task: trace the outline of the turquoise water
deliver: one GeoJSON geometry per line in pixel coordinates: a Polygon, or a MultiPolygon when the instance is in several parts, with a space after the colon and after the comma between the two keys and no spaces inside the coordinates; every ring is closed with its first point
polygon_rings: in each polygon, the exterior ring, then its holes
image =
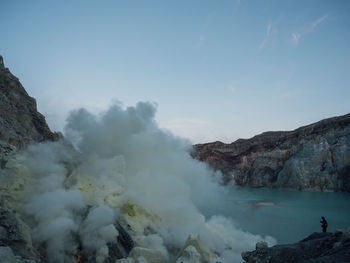
{"type": "Polygon", "coordinates": [[[295,242],[299,241],[314,232],[321,232],[320,220],[323,215],[328,222],[328,227],[327,231],[334,231],[338,229],[345,229],[350,228],[350,193],[328,192],[298,191],[288,190],[266,189],[257,189],[251,188],[233,187],[231,191],[218,206],[213,211],[207,211],[207,215],[214,214],[221,214],[233,219],[237,227],[255,234],[264,235],[269,235],[277,239],[279,244],[295,242]]]}

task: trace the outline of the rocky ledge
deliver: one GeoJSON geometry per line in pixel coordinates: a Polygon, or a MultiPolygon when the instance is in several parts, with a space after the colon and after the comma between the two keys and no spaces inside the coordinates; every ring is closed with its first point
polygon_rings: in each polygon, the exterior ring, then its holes
{"type": "Polygon", "coordinates": [[[213,169],[222,171],[224,178],[224,183],[234,182],[235,184],[245,186],[302,189],[345,191],[350,192],[350,114],[347,115],[326,119],[310,125],[302,127],[292,131],[278,132],[266,132],[249,139],[240,139],[230,144],[218,142],[194,145],[192,156],[197,159],[208,163],[213,169]]]}
{"type": "Polygon", "coordinates": [[[21,84],[18,78],[13,75],[8,68],[5,67],[2,57],[0,55],[0,139],[0,165],[3,166],[9,154],[15,150],[22,149],[30,143],[36,143],[46,141],[55,141],[59,139],[60,134],[51,132],[45,120],[45,117],[37,111],[37,107],[35,99],[29,96],[21,84]]]}
{"type": "Polygon", "coordinates": [[[281,245],[277,245],[270,248],[263,242],[257,243],[255,251],[242,253],[242,257],[246,263],[308,263],[343,263],[350,262],[350,233],[347,232],[338,231],[334,233],[312,233],[310,236],[295,244],[281,245]]]}

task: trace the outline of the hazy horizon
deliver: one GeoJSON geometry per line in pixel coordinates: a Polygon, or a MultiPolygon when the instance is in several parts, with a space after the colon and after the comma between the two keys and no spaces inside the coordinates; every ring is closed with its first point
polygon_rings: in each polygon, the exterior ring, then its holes
{"type": "Polygon", "coordinates": [[[215,141],[232,142],[239,138],[248,138],[266,131],[291,130],[327,118],[350,113],[349,97],[350,65],[350,1],[295,1],[291,2],[265,1],[258,2],[239,0],[217,2],[211,1],[143,2],[127,1],[62,1],[58,2],[32,1],[4,1],[0,2],[0,21],[3,26],[0,42],[0,52],[7,67],[17,76],[28,93],[37,100],[38,110],[45,116],[51,130],[62,131],[70,110],[84,107],[95,113],[105,112],[114,101],[120,101],[124,108],[135,105],[140,101],[150,102],[157,105],[156,120],[160,126],[195,143],[201,143],[215,141]]]}

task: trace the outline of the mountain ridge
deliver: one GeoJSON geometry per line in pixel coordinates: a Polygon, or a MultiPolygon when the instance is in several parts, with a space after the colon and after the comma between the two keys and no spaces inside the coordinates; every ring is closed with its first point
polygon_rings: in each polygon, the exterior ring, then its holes
{"type": "Polygon", "coordinates": [[[238,185],[243,185],[257,187],[269,187],[303,189],[330,190],[350,191],[350,113],[345,115],[324,119],[314,123],[300,127],[291,131],[271,131],[265,132],[248,139],[240,139],[228,144],[219,141],[194,145],[192,155],[196,159],[205,162],[215,170],[220,170],[223,174],[225,184],[233,181],[238,185]],[[304,171],[298,171],[297,162],[304,164],[304,171]],[[307,163],[307,159],[317,155],[317,159],[307,163]],[[311,167],[321,167],[318,170],[311,167]],[[317,147],[321,149],[311,149],[317,147]]]}

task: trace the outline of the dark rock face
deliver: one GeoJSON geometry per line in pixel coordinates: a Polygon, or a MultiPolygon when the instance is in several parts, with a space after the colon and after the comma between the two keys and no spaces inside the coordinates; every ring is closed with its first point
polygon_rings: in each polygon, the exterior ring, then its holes
{"type": "MultiPolygon", "coordinates": [[[[4,65],[2,57],[0,55],[0,177],[2,180],[7,173],[6,164],[9,159],[19,150],[24,148],[31,143],[37,143],[45,141],[56,141],[61,138],[60,134],[51,132],[43,116],[37,110],[35,99],[29,96],[17,78],[4,65]]],[[[40,262],[40,256],[33,246],[31,237],[30,228],[21,218],[21,216],[6,203],[0,194],[0,262],[29,262],[33,263],[40,262]]]]}
{"type": "Polygon", "coordinates": [[[213,169],[222,171],[224,175],[224,182],[227,183],[233,180],[237,185],[259,187],[268,187],[302,189],[346,191],[350,192],[350,114],[342,116],[323,120],[313,124],[299,128],[293,131],[283,132],[266,132],[249,139],[240,139],[230,144],[218,142],[194,145],[193,157],[201,161],[207,162],[213,169]]]}
{"type": "Polygon", "coordinates": [[[109,263],[109,262],[114,263],[117,259],[126,258],[134,247],[134,242],[132,238],[127,231],[123,228],[119,222],[116,222],[115,226],[117,229],[119,234],[116,243],[109,244],[109,249],[110,253],[109,254],[109,258],[105,261],[109,263]]]}
{"type": "MultiPolygon", "coordinates": [[[[6,251],[6,257],[10,258],[16,256],[16,258],[25,261],[38,262],[40,261],[37,253],[32,245],[32,241],[29,228],[20,218],[14,211],[7,207],[6,203],[0,199],[0,248],[2,246],[4,254],[6,251]]],[[[3,262],[2,259],[0,258],[0,262],[3,262]]],[[[9,258],[9,262],[11,262],[9,258]]]]}
{"type": "MultiPolygon", "coordinates": [[[[109,243],[107,245],[109,250],[109,254],[107,258],[102,262],[104,263],[115,263],[117,259],[127,258],[130,252],[134,246],[134,242],[132,238],[129,234],[122,226],[117,220],[114,225],[118,231],[118,236],[115,242],[109,243]]],[[[83,250],[78,253],[82,255],[81,256],[80,262],[93,263],[97,262],[96,261],[96,254],[95,252],[85,251],[83,250]]]]}
{"type": "Polygon", "coordinates": [[[242,253],[242,258],[248,263],[253,263],[257,262],[262,263],[309,263],[313,262],[322,263],[341,263],[350,262],[350,237],[349,233],[340,231],[333,233],[314,233],[305,239],[295,244],[283,245],[277,245],[270,248],[258,247],[255,251],[242,253]]]}
{"type": "Polygon", "coordinates": [[[29,96],[17,78],[4,65],[2,57],[0,55],[0,160],[7,156],[13,147],[20,149],[24,148],[27,144],[48,141],[55,141],[59,139],[59,134],[51,132],[47,124],[43,115],[38,112],[35,99],[29,96]]]}
{"type": "MultiPolygon", "coordinates": [[[[60,140],[59,145],[66,149],[71,156],[67,158],[60,160],[66,169],[67,178],[79,161],[79,154],[74,148],[69,141],[65,140],[61,134],[51,132],[45,120],[44,116],[37,111],[36,103],[35,99],[29,96],[19,81],[4,65],[2,57],[0,55],[0,262],[12,263],[40,263],[53,262],[48,257],[46,249],[46,243],[32,243],[32,223],[31,219],[24,215],[22,210],[6,201],[13,199],[9,190],[12,182],[10,178],[15,174],[16,170],[13,166],[16,161],[16,154],[30,144],[45,142],[51,142],[60,140]]],[[[117,220],[115,226],[119,234],[114,242],[108,243],[109,255],[104,261],[104,263],[114,263],[117,259],[126,258],[134,246],[133,239],[117,220]]],[[[77,236],[77,242],[80,246],[78,255],[71,255],[72,262],[96,262],[96,252],[86,251],[82,249],[81,242],[77,236]]]]}

